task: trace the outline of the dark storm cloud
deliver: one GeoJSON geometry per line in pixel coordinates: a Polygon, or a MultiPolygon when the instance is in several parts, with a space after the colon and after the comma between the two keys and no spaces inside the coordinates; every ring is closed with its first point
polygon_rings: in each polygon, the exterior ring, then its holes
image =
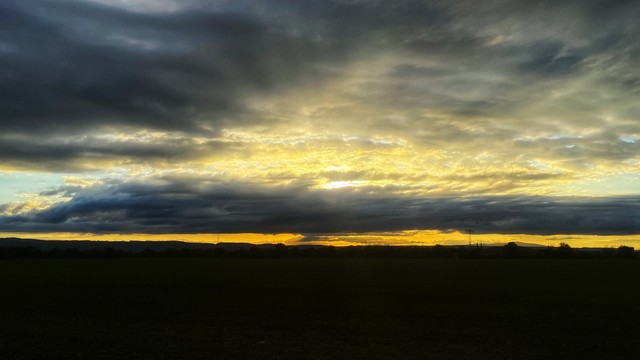
{"type": "Polygon", "coordinates": [[[0,136],[0,162],[4,165],[19,169],[43,170],[52,171],[73,171],[98,170],[111,163],[121,165],[132,162],[132,158],[136,162],[173,161],[181,161],[194,160],[205,157],[220,156],[232,151],[238,153],[244,151],[242,144],[212,140],[197,142],[189,137],[179,137],[152,141],[134,140],[109,140],[99,137],[87,135],[72,137],[52,137],[42,138],[30,136],[0,136]]]}
{"type": "Polygon", "coordinates": [[[240,1],[219,9],[211,9],[207,2],[187,1],[182,11],[145,13],[131,11],[84,1],[22,1],[8,0],[1,3],[0,40],[0,60],[3,70],[0,74],[0,105],[4,111],[0,118],[0,128],[5,131],[28,132],[56,130],[77,131],[102,125],[118,124],[139,127],[190,131],[233,126],[264,121],[260,115],[247,108],[245,101],[257,94],[268,94],[284,86],[310,84],[332,75],[330,68],[339,68],[352,53],[371,55],[418,37],[435,48],[448,48],[456,41],[443,25],[449,21],[445,11],[439,6],[415,1],[375,2],[332,1],[322,2],[273,1],[267,2],[240,1]]]}
{"type": "Polygon", "coordinates": [[[57,189],[74,197],[71,201],[55,205],[45,210],[0,217],[0,224],[5,231],[54,231],[128,233],[214,233],[218,232],[307,233],[335,233],[416,229],[472,229],[477,232],[545,234],[634,234],[640,226],[640,200],[637,196],[600,198],[516,196],[450,197],[393,197],[351,190],[335,191],[308,190],[303,186],[272,188],[260,187],[250,184],[165,179],[140,183],[112,183],[92,188],[57,189]]]}
{"type": "Polygon", "coordinates": [[[324,59],[335,55],[329,47],[313,44],[311,40],[290,35],[287,31],[251,15],[208,11],[143,14],[81,1],[9,1],[0,2],[0,95],[0,130],[17,132],[34,132],[48,130],[74,131],[109,124],[191,131],[237,125],[260,119],[256,113],[249,117],[244,102],[250,94],[272,91],[288,83],[301,83],[309,79],[317,80],[326,75],[317,67],[324,59]]]}
{"type": "MultiPolygon", "coordinates": [[[[254,124],[267,120],[247,107],[246,101],[258,94],[268,94],[283,87],[309,85],[330,76],[356,54],[362,59],[400,50],[412,52],[446,63],[450,60],[466,64],[460,71],[494,65],[504,67],[504,72],[536,76],[563,76],[580,70],[586,56],[627,47],[630,55],[637,47],[624,35],[637,28],[627,15],[639,9],[634,2],[605,3],[600,1],[549,2],[537,7],[526,1],[465,2],[375,1],[236,1],[214,10],[207,1],[185,1],[180,12],[134,12],[84,1],[25,1],[7,0],[0,3],[0,64],[4,70],[0,74],[0,127],[3,131],[32,132],[55,129],[69,131],[115,124],[188,131],[254,124]],[[535,38],[537,30],[547,31],[535,22],[550,18],[550,29],[563,28],[557,21],[570,18],[570,33],[558,33],[552,38],[535,38]],[[495,26],[495,34],[509,34],[509,29],[522,36],[514,41],[487,46],[495,26]],[[586,44],[572,45],[573,38],[588,39],[586,44]]],[[[386,100],[390,108],[419,105],[451,109],[454,114],[477,115],[502,111],[503,96],[514,88],[503,84],[503,90],[481,88],[483,81],[471,79],[445,79],[437,84],[449,92],[477,88],[486,92],[484,98],[460,99],[431,89],[409,88],[412,93],[386,100]],[[432,99],[426,103],[402,101],[407,98],[432,99]]],[[[395,68],[394,75],[425,73],[441,78],[443,69],[428,69],[406,64],[395,68]]],[[[625,81],[635,87],[634,77],[625,81]]],[[[611,77],[624,75],[610,72],[611,77]]]]}

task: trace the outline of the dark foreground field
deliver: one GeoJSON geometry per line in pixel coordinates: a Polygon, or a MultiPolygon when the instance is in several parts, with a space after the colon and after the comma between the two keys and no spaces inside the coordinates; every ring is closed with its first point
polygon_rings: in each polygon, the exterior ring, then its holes
{"type": "Polygon", "coordinates": [[[455,260],[403,259],[134,259],[52,260],[0,260],[0,359],[219,359],[270,358],[329,359],[363,358],[471,359],[640,359],[640,262],[618,260],[455,260]]]}

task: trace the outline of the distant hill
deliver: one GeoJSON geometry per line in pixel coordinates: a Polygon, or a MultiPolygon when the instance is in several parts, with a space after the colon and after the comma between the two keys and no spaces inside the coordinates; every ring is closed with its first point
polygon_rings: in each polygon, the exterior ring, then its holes
{"type": "Polygon", "coordinates": [[[366,245],[338,247],[318,245],[301,245],[285,246],[281,244],[219,243],[196,243],[180,241],[92,241],[82,240],[70,241],[11,238],[0,238],[0,258],[83,258],[134,257],[141,256],[145,257],[158,256],[198,257],[263,258],[301,257],[384,258],[503,258],[507,257],[540,258],[637,258],[637,253],[631,247],[611,248],[587,248],[551,247],[535,244],[518,242],[519,251],[507,251],[502,243],[494,243],[477,245],[407,246],[366,245]]]}
{"type": "MultiPolygon", "coordinates": [[[[44,251],[50,251],[55,249],[62,250],[97,251],[108,249],[120,250],[133,253],[138,253],[147,250],[151,250],[160,252],[170,250],[199,250],[222,249],[229,251],[245,251],[251,248],[256,248],[265,249],[274,248],[276,244],[227,243],[197,243],[174,240],[175,241],[146,241],[142,240],[134,241],[99,241],[77,240],[49,240],[33,239],[11,238],[0,238],[0,248],[31,247],[44,251]]],[[[304,248],[318,248],[323,247],[318,245],[301,245],[295,247],[304,248]]]]}
{"type": "MultiPolygon", "coordinates": [[[[55,249],[62,250],[97,251],[108,249],[120,250],[133,253],[138,253],[147,250],[159,251],[160,252],[170,250],[200,250],[223,249],[227,251],[246,251],[252,248],[267,249],[273,249],[277,244],[255,244],[239,242],[230,243],[195,243],[176,240],[170,241],[147,241],[143,240],[125,241],[100,241],[78,240],[50,240],[15,238],[11,238],[0,238],[0,248],[32,247],[44,251],[50,251],[55,249]]],[[[538,250],[549,247],[546,245],[533,243],[519,242],[514,242],[520,247],[538,250]]],[[[289,245],[290,248],[307,249],[317,249],[329,246],[317,245],[289,245]]],[[[502,247],[508,243],[479,243],[486,248],[497,248],[502,247]]],[[[354,246],[356,247],[379,248],[389,247],[384,245],[375,246],[367,245],[354,246]]],[[[606,249],[606,246],[601,248],[576,248],[576,250],[599,250],[606,249]]],[[[459,248],[467,245],[441,245],[447,248],[459,248]]],[[[397,246],[401,248],[410,246],[397,246]]],[[[431,246],[418,246],[427,248],[431,246]]],[[[477,244],[472,244],[473,248],[477,244]]]]}
{"type": "Polygon", "coordinates": [[[5,247],[32,247],[44,251],[50,251],[55,249],[64,250],[95,251],[103,250],[108,248],[136,253],[147,250],[164,251],[171,249],[196,249],[203,250],[216,248],[216,244],[202,243],[192,243],[180,241],[97,241],[75,240],[71,241],[55,240],[24,239],[18,238],[0,238],[0,248],[5,247]]]}

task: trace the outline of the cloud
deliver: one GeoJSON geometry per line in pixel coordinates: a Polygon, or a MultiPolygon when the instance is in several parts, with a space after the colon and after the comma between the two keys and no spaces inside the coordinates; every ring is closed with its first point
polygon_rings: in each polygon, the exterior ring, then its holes
{"type": "Polygon", "coordinates": [[[152,133],[144,132],[131,134],[87,134],[83,136],[51,136],[44,138],[37,136],[0,136],[0,161],[5,168],[18,169],[33,169],[42,171],[65,172],[73,171],[80,172],[100,170],[114,166],[120,166],[144,163],[149,164],[158,164],[170,162],[178,163],[206,158],[222,157],[228,152],[241,153],[244,145],[231,141],[222,141],[215,139],[199,139],[184,135],[158,132],[152,133]]]}
{"type": "Polygon", "coordinates": [[[0,42],[3,46],[2,59],[3,71],[0,75],[0,92],[8,95],[1,98],[0,128],[5,132],[75,132],[111,125],[193,132],[251,123],[262,119],[247,106],[246,101],[251,95],[275,91],[284,86],[311,80],[320,81],[326,74],[318,66],[336,56],[335,52],[312,40],[295,36],[251,14],[188,10],[172,13],[139,13],[83,1],[11,1],[2,2],[3,20],[0,24],[0,42]]]}
{"type": "Polygon", "coordinates": [[[640,155],[640,46],[637,41],[639,3],[634,1],[526,1],[504,0],[486,2],[398,1],[252,1],[148,0],[126,1],[6,1],[0,2],[0,161],[2,171],[85,172],[115,181],[88,189],[64,190],[70,201],[31,211],[29,207],[5,207],[1,226],[17,230],[123,232],[234,232],[249,231],[310,233],[475,228],[480,231],[550,233],[563,232],[630,233],[637,224],[634,196],[603,198],[541,197],[536,195],[565,195],[577,182],[639,173],[640,155]],[[131,179],[151,175],[157,178],[144,184],[131,179]]]}
{"type": "Polygon", "coordinates": [[[350,189],[328,190],[310,190],[304,186],[262,187],[247,183],[223,183],[202,179],[196,182],[191,179],[150,179],[144,182],[112,182],[88,188],[72,188],[71,200],[53,205],[45,209],[0,216],[0,223],[5,231],[51,231],[109,233],[238,233],[242,232],[324,234],[418,229],[459,230],[471,229],[480,233],[576,234],[631,234],[637,232],[640,221],[637,196],[600,198],[521,196],[423,197],[389,196],[382,191],[375,193],[350,189]]]}
{"type": "MultiPolygon", "coordinates": [[[[596,86],[603,80],[611,81],[610,86],[638,88],[638,71],[633,71],[639,49],[627,35],[638,26],[627,16],[634,11],[634,3],[621,2],[605,9],[600,1],[551,3],[536,7],[522,1],[501,1],[481,4],[402,1],[333,1],[321,2],[267,1],[209,2],[141,1],[110,3],[119,7],[84,1],[5,1],[2,5],[6,20],[2,22],[3,71],[0,92],[12,95],[3,98],[0,125],[4,132],[81,131],[108,126],[120,126],[190,132],[215,131],[222,128],[272,125],[274,121],[286,121],[284,114],[269,117],[253,105],[258,98],[276,99],[287,89],[321,88],[324,80],[350,76],[352,68],[378,58],[392,59],[387,70],[396,81],[381,81],[375,75],[341,91],[340,97],[355,100],[358,107],[374,105],[387,111],[438,111],[469,120],[481,116],[504,120],[515,116],[529,128],[542,125],[521,116],[516,109],[548,106],[549,99],[539,97],[546,92],[563,91],[564,80],[597,74],[608,79],[592,79],[596,86]]],[[[546,109],[555,122],[579,122],[590,108],[568,116],[565,110],[546,109]]],[[[424,131],[432,130],[424,119],[416,119],[424,131]]]]}

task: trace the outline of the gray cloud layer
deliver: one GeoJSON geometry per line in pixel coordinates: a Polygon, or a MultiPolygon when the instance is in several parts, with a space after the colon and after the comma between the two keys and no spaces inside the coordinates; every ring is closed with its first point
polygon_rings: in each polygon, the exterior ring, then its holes
{"type": "Polygon", "coordinates": [[[114,125],[185,131],[215,130],[221,126],[237,126],[257,119],[243,115],[246,109],[243,103],[250,94],[272,91],[284,85],[318,79],[321,75],[317,66],[336,53],[327,47],[303,37],[297,37],[251,14],[192,10],[176,13],[137,13],[83,1],[9,1],[1,3],[0,40],[0,59],[3,69],[0,75],[0,106],[3,110],[0,120],[0,129],[11,132],[76,131],[107,125],[114,125]]]}
{"type": "Polygon", "coordinates": [[[390,197],[353,191],[311,191],[302,186],[271,188],[258,187],[253,184],[208,182],[204,179],[164,179],[142,183],[113,183],[88,189],[64,188],[47,193],[64,192],[73,199],[41,211],[33,211],[25,214],[0,217],[0,226],[6,231],[56,231],[122,233],[230,233],[250,232],[273,233],[338,233],[419,229],[461,230],[472,229],[477,232],[500,233],[555,234],[635,234],[640,226],[640,197],[578,198],[515,196],[491,196],[458,198],[390,197]]]}
{"type": "MultiPolygon", "coordinates": [[[[526,82],[538,77],[557,77],[583,71],[589,57],[604,55],[612,67],[606,77],[636,93],[640,88],[638,72],[624,72],[638,63],[640,52],[634,38],[627,35],[639,30],[635,16],[640,6],[634,1],[580,1],[532,5],[527,1],[460,2],[374,1],[336,1],[314,2],[284,1],[239,2],[212,10],[200,2],[186,1],[183,11],[146,13],[134,12],[84,1],[3,1],[0,28],[0,57],[4,71],[0,74],[3,112],[0,123],[3,130],[74,129],[114,123],[136,126],[180,130],[200,129],[210,121],[213,125],[232,114],[233,122],[242,122],[243,101],[253,94],[317,80],[331,75],[327,68],[338,66],[352,54],[376,56],[389,51],[403,50],[484,70],[499,69],[519,73],[526,82]]],[[[394,69],[395,75],[436,76],[455,69],[420,68],[407,63],[394,69]]],[[[467,107],[495,106],[499,93],[461,106],[460,113],[467,107]]],[[[459,86],[473,91],[472,79],[459,86]]]]}

